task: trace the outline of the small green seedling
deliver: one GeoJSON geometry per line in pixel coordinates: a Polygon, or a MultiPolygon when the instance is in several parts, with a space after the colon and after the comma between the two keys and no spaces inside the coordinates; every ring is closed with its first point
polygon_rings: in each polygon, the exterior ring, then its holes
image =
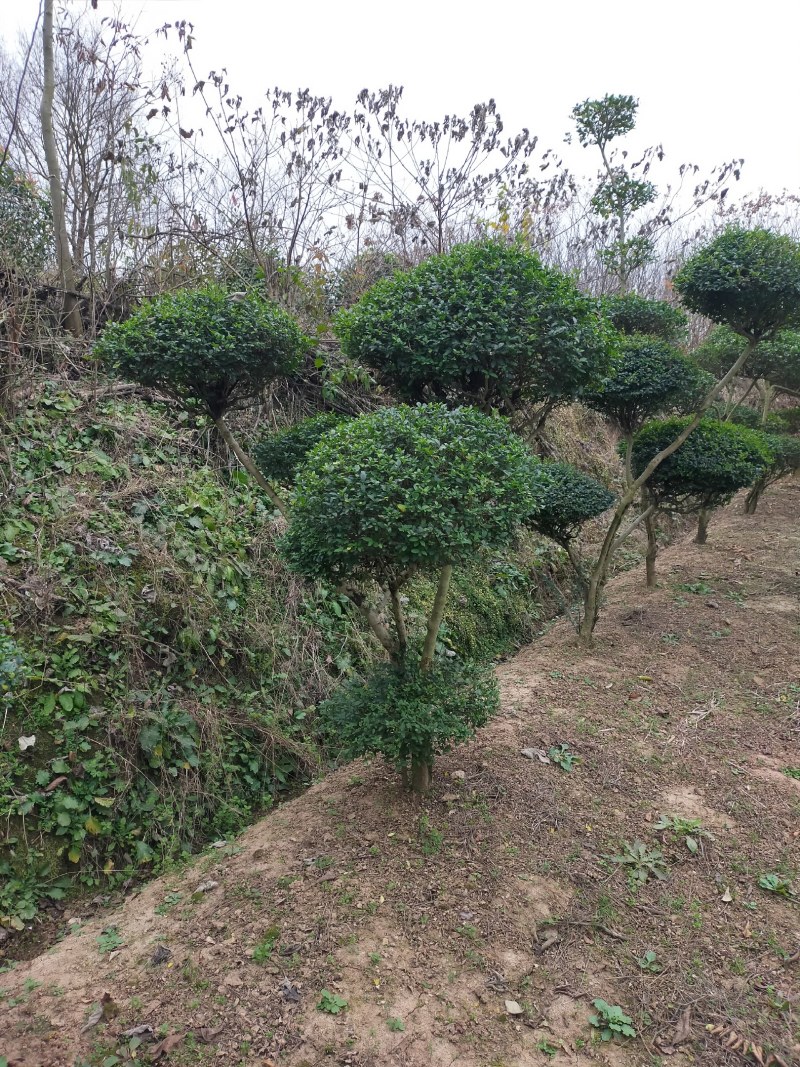
{"type": "Polygon", "coordinates": [[[325,989],[321,991],[320,999],[317,1005],[317,1009],[328,1014],[337,1015],[347,1009],[348,1003],[346,999],[325,989]]]}
{"type": "Polygon", "coordinates": [[[793,766],[784,768],[782,773],[787,776],[793,779],[800,780],[800,767],[793,766]]]}
{"type": "Polygon", "coordinates": [[[665,880],[669,874],[662,851],[657,849],[649,850],[643,842],[638,840],[633,843],[623,842],[621,854],[611,857],[612,861],[628,868],[627,877],[630,888],[634,890],[644,885],[651,877],[658,880],[665,880]]]}
{"type": "Polygon", "coordinates": [[[655,830],[668,830],[683,838],[688,851],[694,855],[698,852],[702,838],[713,840],[713,835],[703,828],[701,819],[694,818],[686,818],[679,816],[670,816],[662,814],[659,819],[654,825],[655,830]]]}
{"type": "Polygon", "coordinates": [[[707,595],[713,592],[713,589],[704,581],[701,580],[693,583],[679,583],[677,588],[682,591],[691,593],[695,595],[707,595]]]}
{"type": "Polygon", "coordinates": [[[548,756],[551,761],[565,771],[570,772],[574,766],[580,762],[580,758],[571,752],[568,744],[564,743],[551,747],[548,751],[548,756]]]}
{"type": "Polygon", "coordinates": [[[102,956],[120,948],[124,943],[116,926],[110,926],[101,932],[97,939],[97,946],[102,956]]]}
{"type": "Polygon", "coordinates": [[[388,1018],[387,1024],[390,1031],[395,1032],[401,1032],[405,1031],[405,1023],[399,1018],[388,1018]]]}
{"type": "Polygon", "coordinates": [[[268,929],[262,939],[254,948],[252,954],[252,961],[259,964],[266,964],[270,959],[276,944],[280,936],[280,928],[273,926],[268,929]]]}
{"type": "Polygon", "coordinates": [[[543,1053],[549,1057],[553,1057],[561,1051],[561,1047],[555,1045],[546,1039],[543,1038],[539,1040],[535,1046],[534,1046],[536,1050],[543,1053]]]}
{"type": "Polygon", "coordinates": [[[165,897],[164,901],[159,904],[154,908],[155,914],[160,915],[164,915],[179,904],[182,898],[182,894],[179,892],[170,892],[165,897]]]}
{"type": "Polygon", "coordinates": [[[657,957],[656,953],[652,950],[647,950],[642,957],[638,957],[636,961],[642,970],[655,974],[660,974],[663,970],[663,966],[657,957]]]}
{"type": "Polygon", "coordinates": [[[596,999],[592,1002],[597,1013],[590,1016],[590,1023],[600,1034],[601,1040],[608,1041],[616,1036],[629,1038],[636,1036],[636,1032],[632,1025],[632,1019],[624,1013],[620,1005],[611,1005],[602,999],[596,999]]]}
{"type": "Polygon", "coordinates": [[[771,873],[760,876],[758,884],[761,888],[780,896],[790,899],[797,897],[791,882],[775,873],[771,873]]]}

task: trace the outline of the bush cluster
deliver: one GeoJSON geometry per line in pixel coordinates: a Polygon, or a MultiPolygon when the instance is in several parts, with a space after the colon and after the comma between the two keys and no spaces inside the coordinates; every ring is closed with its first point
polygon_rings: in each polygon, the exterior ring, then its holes
{"type": "MultiPolygon", "coordinates": [[[[648,484],[649,491],[662,506],[686,509],[717,507],[726,502],[739,490],[753,484],[772,463],[773,457],[764,435],[742,426],[706,418],[702,420],[682,445],[656,469],[648,484]]],[[[688,419],[676,418],[652,421],[640,430],[634,438],[632,457],[634,472],[639,476],[652,458],[674,441],[688,423],[688,419]]]]}
{"type": "Polygon", "coordinates": [[[334,412],[323,412],[306,418],[287,428],[276,431],[262,438],[252,449],[253,459],[266,477],[280,485],[290,486],[294,483],[298,469],[303,465],[308,454],[326,433],[348,421],[348,417],[334,412]]]}
{"type": "Polygon", "coordinates": [[[505,420],[488,416],[470,408],[449,409],[442,405],[387,408],[349,422],[327,433],[309,454],[308,461],[298,472],[290,526],[282,542],[282,552],[292,568],[309,577],[337,583],[348,576],[369,577],[384,586],[407,571],[436,568],[464,560],[482,544],[501,545],[510,541],[519,522],[537,509],[538,491],[543,482],[540,463],[510,430],[505,420]]]}
{"type": "Polygon", "coordinates": [[[173,292],[143,303],[125,322],[108,325],[95,346],[95,354],[111,371],[127,379],[165,391],[186,404],[200,402],[213,419],[223,416],[229,408],[257,396],[270,381],[294,371],[312,344],[292,316],[254,291],[232,294],[217,285],[205,289],[173,292]]]}
{"type": "Polygon", "coordinates": [[[546,480],[536,513],[529,521],[533,529],[564,547],[577,536],[582,525],[610,508],[615,500],[614,494],[593,478],[566,463],[547,463],[543,469],[546,480]]]}
{"type": "Polygon", "coordinates": [[[410,663],[401,668],[386,664],[380,666],[364,681],[353,681],[342,684],[321,707],[321,716],[332,740],[347,758],[379,754],[399,770],[406,770],[416,763],[432,764],[435,756],[470,738],[500,706],[498,685],[492,666],[445,658],[431,671],[421,671],[417,664],[410,663]]]}
{"type": "Polygon", "coordinates": [[[432,257],[408,272],[399,272],[378,282],[354,307],[339,314],[335,324],[345,354],[382,373],[399,397],[414,402],[437,400],[453,405],[470,404],[485,410],[493,407],[507,412],[529,402],[569,400],[608,370],[613,352],[613,332],[602,317],[598,302],[580,292],[569,278],[542,265],[537,256],[521,247],[486,242],[460,246],[445,255],[432,257]]]}

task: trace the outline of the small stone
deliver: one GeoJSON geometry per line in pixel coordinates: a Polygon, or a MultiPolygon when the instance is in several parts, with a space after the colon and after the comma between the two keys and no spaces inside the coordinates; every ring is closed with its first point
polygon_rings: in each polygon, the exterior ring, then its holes
{"type": "Polygon", "coordinates": [[[513,1015],[519,1015],[523,1014],[523,1009],[518,1002],[511,1000],[505,1000],[505,1007],[508,1014],[513,1015]]]}
{"type": "Polygon", "coordinates": [[[451,778],[458,781],[464,781],[466,777],[465,771],[461,770],[456,770],[451,773],[451,778]]]}
{"type": "Polygon", "coordinates": [[[231,987],[241,987],[243,983],[239,975],[231,971],[224,979],[224,985],[231,987]]]}
{"type": "Polygon", "coordinates": [[[711,599],[706,602],[706,606],[713,609],[719,609],[719,603],[715,600],[711,599]]]}
{"type": "Polygon", "coordinates": [[[218,887],[219,883],[213,880],[209,880],[196,887],[195,894],[201,894],[206,893],[218,887]]]}

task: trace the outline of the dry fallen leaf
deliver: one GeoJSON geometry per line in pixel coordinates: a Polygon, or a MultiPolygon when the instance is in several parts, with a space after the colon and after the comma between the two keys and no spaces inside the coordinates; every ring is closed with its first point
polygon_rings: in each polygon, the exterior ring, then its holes
{"type": "Polygon", "coordinates": [[[163,1056],[169,1053],[179,1046],[184,1040],[185,1034],[178,1035],[174,1034],[168,1036],[154,1046],[150,1052],[151,1061],[154,1062],[163,1056]]]}
{"type": "Polygon", "coordinates": [[[117,1012],[116,1006],[110,994],[104,992],[99,1001],[95,1006],[87,1018],[81,1030],[82,1033],[99,1024],[101,1020],[107,1020],[113,1017],[117,1012]]]}

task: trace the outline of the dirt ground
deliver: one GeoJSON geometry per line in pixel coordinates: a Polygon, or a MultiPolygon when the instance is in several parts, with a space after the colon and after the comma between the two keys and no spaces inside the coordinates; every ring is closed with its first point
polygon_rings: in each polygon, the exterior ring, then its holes
{"type": "Polygon", "coordinates": [[[615,1067],[758,1064],[785,1067],[800,1061],[800,903],[800,754],[800,485],[795,481],[766,496],[756,517],[743,516],[740,500],[716,518],[703,548],[684,538],[661,552],[658,590],[647,592],[640,567],[613,580],[593,650],[580,649],[565,622],[499,668],[504,710],[474,741],[438,762],[434,792],[422,802],[401,793],[394,775],[379,762],[342,768],[244,833],[147,886],[110,915],[85,919],[77,909],[53,949],[0,975],[0,1054],[14,1067],[152,1062],[187,1064],[501,1067],[605,1065],[615,1067]],[[604,1042],[590,1022],[598,998],[625,1011],[637,1036],[604,1042]],[[545,759],[560,744],[579,760],[569,772],[545,759]],[[662,818],[700,821],[664,829],[662,818]]]}

